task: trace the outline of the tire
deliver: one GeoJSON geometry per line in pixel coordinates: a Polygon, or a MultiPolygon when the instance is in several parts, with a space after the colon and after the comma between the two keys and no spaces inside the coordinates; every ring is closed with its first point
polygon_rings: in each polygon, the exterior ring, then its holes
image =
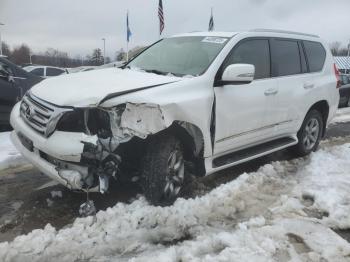
{"type": "Polygon", "coordinates": [[[347,102],[345,106],[346,107],[350,107],[350,97],[347,97],[347,102]]]}
{"type": "Polygon", "coordinates": [[[306,116],[300,129],[297,134],[298,140],[298,144],[294,148],[294,153],[298,156],[305,156],[309,154],[314,151],[316,151],[319,145],[322,135],[324,124],[322,115],[319,111],[315,110],[311,110],[306,116]]]}
{"type": "Polygon", "coordinates": [[[185,182],[185,171],[184,152],[184,148],[179,139],[172,135],[163,133],[155,136],[151,138],[141,162],[141,169],[142,175],[141,186],[143,189],[144,194],[146,198],[151,204],[163,206],[171,205],[177,198],[185,182]]]}

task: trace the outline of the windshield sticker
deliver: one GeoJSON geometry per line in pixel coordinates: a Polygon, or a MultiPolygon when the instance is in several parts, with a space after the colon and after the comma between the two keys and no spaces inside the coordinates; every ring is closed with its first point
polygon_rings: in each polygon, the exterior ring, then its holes
{"type": "Polygon", "coordinates": [[[227,38],[217,37],[206,37],[201,41],[204,42],[209,43],[224,44],[227,40],[227,38]]]}

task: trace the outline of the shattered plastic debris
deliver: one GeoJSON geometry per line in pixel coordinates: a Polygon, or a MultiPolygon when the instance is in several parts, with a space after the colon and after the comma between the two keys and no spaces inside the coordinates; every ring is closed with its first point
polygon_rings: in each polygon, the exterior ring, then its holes
{"type": "Polygon", "coordinates": [[[60,191],[52,191],[50,192],[51,194],[51,198],[57,198],[55,197],[59,198],[62,198],[62,192],[60,191]]]}
{"type": "Polygon", "coordinates": [[[54,203],[51,199],[47,198],[46,200],[47,204],[48,207],[52,207],[53,203],[54,203]]]}
{"type": "Polygon", "coordinates": [[[96,209],[93,201],[92,200],[88,200],[80,206],[79,212],[80,216],[84,217],[93,216],[96,214],[96,209]]]}

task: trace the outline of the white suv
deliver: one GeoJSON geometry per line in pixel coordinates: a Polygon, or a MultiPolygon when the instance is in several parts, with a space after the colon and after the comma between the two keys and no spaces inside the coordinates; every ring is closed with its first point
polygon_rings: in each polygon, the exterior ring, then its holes
{"type": "Polygon", "coordinates": [[[170,204],[179,195],[189,173],[201,176],[215,172],[284,148],[291,147],[297,155],[305,155],[315,150],[338,106],[337,71],[327,44],[317,36],[292,32],[269,30],[253,30],[245,32],[201,32],[177,35],[157,42],[141,53],[121,69],[112,68],[63,76],[46,80],[33,87],[15,107],[12,112],[11,123],[14,129],[12,136],[13,142],[26,158],[45,174],[72,189],[103,193],[107,191],[109,179],[139,181],[147,198],[152,204],[170,204]]]}

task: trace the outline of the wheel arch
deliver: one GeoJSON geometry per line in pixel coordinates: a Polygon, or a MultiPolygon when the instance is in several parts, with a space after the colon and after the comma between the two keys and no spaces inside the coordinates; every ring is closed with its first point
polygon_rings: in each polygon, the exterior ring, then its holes
{"type": "Polygon", "coordinates": [[[316,110],[320,112],[322,116],[324,124],[323,127],[322,134],[322,138],[324,137],[326,130],[327,122],[329,114],[329,105],[327,101],[326,100],[322,100],[313,104],[308,111],[307,114],[312,110],[316,110]]]}
{"type": "Polygon", "coordinates": [[[182,121],[174,121],[169,127],[161,132],[166,132],[170,133],[180,140],[184,147],[185,152],[185,159],[192,161],[195,165],[196,171],[196,175],[201,176],[205,175],[204,156],[203,158],[204,150],[204,138],[203,133],[200,128],[196,125],[188,122],[182,121]]]}

